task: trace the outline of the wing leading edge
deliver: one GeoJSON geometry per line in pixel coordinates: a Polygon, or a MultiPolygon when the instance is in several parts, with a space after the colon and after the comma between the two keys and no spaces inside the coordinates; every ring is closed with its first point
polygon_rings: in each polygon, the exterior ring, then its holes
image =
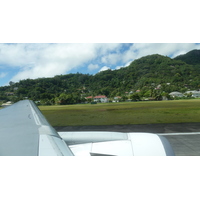
{"type": "Polygon", "coordinates": [[[37,107],[32,101],[28,100],[23,100],[1,110],[0,111],[0,155],[11,156],[24,156],[53,155],[65,155],[69,156],[73,155],[73,153],[62,139],[52,127],[45,118],[37,107]]]}

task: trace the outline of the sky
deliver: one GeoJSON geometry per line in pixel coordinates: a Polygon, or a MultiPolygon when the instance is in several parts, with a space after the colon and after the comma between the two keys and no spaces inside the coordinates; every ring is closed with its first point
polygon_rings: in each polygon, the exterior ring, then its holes
{"type": "Polygon", "coordinates": [[[56,75],[67,74],[72,73],[95,74],[101,71],[109,69],[114,70],[127,66],[134,60],[147,55],[155,54],[159,54],[173,58],[180,54],[184,54],[193,49],[200,49],[200,44],[192,43],[0,43],[0,86],[8,85],[10,81],[17,82],[28,78],[33,79],[44,77],[53,77],[56,75]]]}

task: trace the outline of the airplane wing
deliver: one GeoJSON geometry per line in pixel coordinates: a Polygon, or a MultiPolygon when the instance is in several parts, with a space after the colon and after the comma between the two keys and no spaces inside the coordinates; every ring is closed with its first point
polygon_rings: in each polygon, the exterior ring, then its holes
{"type": "Polygon", "coordinates": [[[24,100],[16,103],[8,107],[4,108],[0,110],[0,156],[23,156],[58,155],[65,155],[70,156],[74,154],[72,152],[66,144],[58,134],[51,126],[44,117],[40,111],[37,107],[32,101],[28,100],[24,100]]]}
{"type": "Polygon", "coordinates": [[[108,132],[65,132],[57,133],[53,127],[48,122],[37,107],[33,101],[28,100],[24,100],[16,103],[11,106],[0,110],[0,156],[11,156],[74,156],[82,155],[91,156],[105,156],[109,155],[120,156],[173,156],[174,154],[172,147],[166,138],[155,134],[145,133],[130,133],[108,132]]]}

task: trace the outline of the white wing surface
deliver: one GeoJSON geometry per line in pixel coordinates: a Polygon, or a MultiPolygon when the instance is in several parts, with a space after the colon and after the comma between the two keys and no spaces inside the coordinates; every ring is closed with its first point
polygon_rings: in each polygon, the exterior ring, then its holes
{"type": "Polygon", "coordinates": [[[174,152],[170,144],[167,139],[163,137],[156,134],[146,133],[130,133],[108,132],[59,132],[60,135],[65,141],[69,146],[73,153],[77,156],[136,156],[174,156],[174,152]]]}
{"type": "Polygon", "coordinates": [[[24,100],[16,103],[10,106],[0,110],[0,155],[9,156],[30,156],[47,155],[51,156],[56,155],[67,155],[69,156],[73,154],[67,145],[47,121],[37,107],[32,101],[28,100],[24,100]]]}

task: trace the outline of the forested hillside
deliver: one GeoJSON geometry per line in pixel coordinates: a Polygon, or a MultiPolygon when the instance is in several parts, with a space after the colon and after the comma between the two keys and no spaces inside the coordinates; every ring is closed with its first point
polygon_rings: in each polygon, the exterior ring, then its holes
{"type": "Polygon", "coordinates": [[[33,100],[42,102],[42,104],[58,104],[62,102],[66,104],[80,103],[85,101],[86,96],[105,95],[111,99],[116,96],[121,96],[124,101],[129,98],[136,99],[145,98],[160,99],[157,97],[165,96],[174,91],[184,92],[188,90],[200,90],[200,61],[199,50],[194,50],[184,55],[179,56],[174,59],[169,58],[169,57],[156,54],[143,57],[134,61],[127,67],[116,70],[108,70],[100,72],[95,75],[83,74],[78,73],[76,74],[58,75],[53,78],[42,78],[31,80],[33,79],[22,80],[17,83],[10,82],[10,86],[0,87],[0,100],[9,101],[7,100],[17,101],[21,99],[28,98],[33,100]]]}
{"type": "Polygon", "coordinates": [[[183,55],[180,55],[174,58],[176,60],[181,60],[189,64],[196,65],[196,64],[199,65],[200,61],[200,50],[193,50],[183,55]]]}

